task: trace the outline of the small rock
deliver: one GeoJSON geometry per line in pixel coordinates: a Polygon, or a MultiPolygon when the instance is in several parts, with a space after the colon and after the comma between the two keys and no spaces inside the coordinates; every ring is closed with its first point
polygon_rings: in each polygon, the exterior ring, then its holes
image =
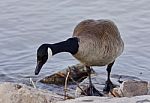
{"type": "Polygon", "coordinates": [[[117,89],[119,90],[115,89],[114,89],[116,92],[117,93],[122,97],[122,96],[129,97],[143,95],[147,95],[148,91],[148,82],[144,81],[140,81],[128,80],[129,81],[125,81],[119,86],[121,87],[117,89]]]}

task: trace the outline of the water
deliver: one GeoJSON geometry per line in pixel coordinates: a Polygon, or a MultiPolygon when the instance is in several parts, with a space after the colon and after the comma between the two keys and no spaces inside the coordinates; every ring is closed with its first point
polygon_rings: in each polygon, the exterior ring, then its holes
{"type": "MultiPolygon", "coordinates": [[[[34,76],[34,71],[36,64],[36,48],[43,43],[52,43],[64,40],[72,36],[73,29],[82,20],[91,18],[96,19],[109,19],[115,22],[119,29],[122,37],[125,43],[125,48],[124,52],[117,60],[113,68],[112,73],[122,75],[133,76],[141,78],[145,80],[150,80],[150,53],[150,19],[150,0],[126,0],[122,1],[118,0],[113,1],[107,0],[81,0],[83,1],[75,0],[23,0],[1,0],[0,3],[0,66],[0,81],[2,82],[6,81],[15,82],[20,82],[24,83],[29,81],[29,77],[32,76],[36,79],[39,79],[47,75],[49,75],[59,70],[63,69],[69,65],[72,65],[78,63],[70,54],[66,53],[59,54],[50,59],[46,64],[41,71],[39,76],[34,76]]],[[[104,67],[95,67],[96,72],[105,72],[104,67]]]]}

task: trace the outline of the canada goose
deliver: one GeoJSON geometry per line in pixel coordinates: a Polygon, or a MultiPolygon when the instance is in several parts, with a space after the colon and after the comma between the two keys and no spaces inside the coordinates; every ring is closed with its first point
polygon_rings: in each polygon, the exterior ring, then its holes
{"type": "Polygon", "coordinates": [[[48,57],[48,55],[51,56],[61,52],[68,52],[72,54],[75,58],[85,65],[89,74],[89,82],[90,88],[89,86],[89,91],[88,95],[93,95],[93,91],[99,93],[97,94],[101,95],[94,87],[91,81],[91,77],[90,74],[91,72],[90,67],[93,66],[106,66],[107,64],[107,75],[108,75],[105,86],[104,91],[109,92],[113,87],[113,85],[110,79],[110,75],[111,69],[114,63],[116,58],[122,54],[124,48],[124,44],[122,40],[119,32],[117,27],[112,21],[108,20],[93,20],[89,19],[91,20],[85,20],[81,22],[76,26],[74,30],[73,37],[70,38],[65,41],[59,42],[60,43],[48,44],[43,44],[38,48],[37,53],[37,65],[35,71],[35,75],[38,75],[43,65],[47,61],[48,57]]]}

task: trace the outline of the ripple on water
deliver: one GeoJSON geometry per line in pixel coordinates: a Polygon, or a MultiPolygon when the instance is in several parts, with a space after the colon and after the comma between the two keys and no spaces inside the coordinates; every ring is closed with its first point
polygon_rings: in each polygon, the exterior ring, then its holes
{"type": "MultiPolygon", "coordinates": [[[[120,31],[122,37],[125,43],[125,49],[123,54],[117,59],[112,71],[113,74],[127,75],[131,76],[135,76],[150,81],[150,67],[149,60],[150,56],[149,51],[150,53],[150,34],[149,36],[150,30],[150,5],[149,7],[150,1],[148,0],[141,0],[137,1],[133,0],[120,1],[118,0],[114,1],[106,0],[99,0],[91,1],[83,0],[82,2],[78,2],[75,0],[67,1],[69,0],[56,0],[52,1],[48,0],[41,1],[29,0],[1,0],[0,3],[1,10],[0,11],[0,49],[1,47],[0,53],[1,57],[0,62],[0,81],[11,81],[28,82],[28,77],[33,76],[36,63],[36,48],[43,43],[52,43],[67,39],[67,38],[72,36],[73,29],[77,23],[84,19],[90,18],[99,19],[104,18],[113,20],[117,25],[120,31]]],[[[57,71],[65,68],[69,65],[74,65],[72,64],[79,63],[70,55],[66,53],[63,54],[59,54],[55,56],[45,64],[39,76],[33,78],[37,80],[44,76],[49,75],[57,71]]],[[[105,72],[105,67],[96,67],[96,72],[105,72]]]]}

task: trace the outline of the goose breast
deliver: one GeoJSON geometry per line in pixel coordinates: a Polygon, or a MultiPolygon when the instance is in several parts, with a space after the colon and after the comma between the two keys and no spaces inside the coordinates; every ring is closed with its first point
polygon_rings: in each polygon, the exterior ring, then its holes
{"type": "Polygon", "coordinates": [[[79,45],[78,52],[73,56],[77,59],[82,63],[88,66],[103,66],[107,65],[111,63],[119,56],[120,56],[123,51],[124,45],[117,27],[112,21],[108,20],[84,20],[77,25],[74,30],[73,37],[75,37],[79,38],[79,45]]]}

